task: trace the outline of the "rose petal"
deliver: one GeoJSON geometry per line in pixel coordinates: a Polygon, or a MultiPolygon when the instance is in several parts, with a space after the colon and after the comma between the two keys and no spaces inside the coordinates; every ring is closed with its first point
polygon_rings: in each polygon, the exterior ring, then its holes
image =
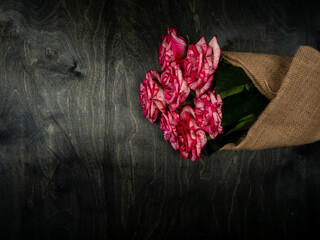
{"type": "Polygon", "coordinates": [[[211,47],[212,47],[213,51],[213,68],[214,70],[217,69],[220,57],[221,51],[219,44],[218,44],[216,36],[214,36],[211,41],[210,41],[208,45],[211,47]]]}

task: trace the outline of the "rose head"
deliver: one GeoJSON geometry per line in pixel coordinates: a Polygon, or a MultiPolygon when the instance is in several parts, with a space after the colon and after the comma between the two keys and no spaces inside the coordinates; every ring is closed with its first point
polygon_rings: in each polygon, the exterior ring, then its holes
{"type": "Polygon", "coordinates": [[[141,107],[146,117],[150,122],[154,123],[158,117],[159,111],[164,112],[165,112],[165,104],[166,106],[165,100],[163,94],[163,89],[158,82],[160,78],[159,74],[155,71],[150,71],[146,73],[146,78],[140,85],[140,97],[141,107]]]}
{"type": "Polygon", "coordinates": [[[165,141],[169,141],[174,149],[177,150],[179,149],[178,136],[177,129],[177,125],[179,121],[179,114],[176,112],[167,111],[167,113],[162,113],[160,119],[160,129],[163,130],[165,141]]]}
{"type": "Polygon", "coordinates": [[[179,63],[181,62],[184,55],[185,54],[186,42],[182,37],[178,36],[177,30],[173,28],[169,28],[168,31],[168,35],[163,35],[163,41],[159,48],[159,62],[162,67],[161,71],[163,71],[165,67],[169,66],[169,64],[173,61],[175,61],[179,63]]]}
{"type": "Polygon", "coordinates": [[[182,110],[180,114],[180,120],[177,126],[178,133],[179,147],[180,152],[183,158],[190,159],[194,162],[197,158],[201,156],[201,151],[205,146],[207,142],[205,131],[198,127],[195,121],[195,114],[193,110],[190,106],[185,106],[182,110]]]}
{"type": "Polygon", "coordinates": [[[181,103],[185,101],[188,96],[190,92],[190,90],[187,85],[186,81],[183,78],[182,72],[179,66],[176,62],[172,62],[165,70],[161,75],[160,82],[164,89],[163,92],[166,102],[169,106],[169,109],[173,111],[177,109],[179,107],[181,103]]]}
{"type": "Polygon", "coordinates": [[[203,36],[196,45],[190,45],[188,49],[187,55],[183,62],[182,66],[183,66],[184,77],[188,84],[191,89],[196,91],[197,98],[199,97],[206,91],[210,88],[213,78],[214,70],[218,67],[218,63],[220,58],[221,48],[220,50],[215,35],[208,45],[207,45],[203,36]]]}
{"type": "Polygon", "coordinates": [[[223,103],[219,94],[215,96],[215,92],[213,91],[208,91],[208,92],[202,95],[198,98],[195,98],[194,101],[195,108],[194,110],[195,116],[195,120],[197,125],[204,130],[209,134],[211,139],[214,139],[218,134],[222,134],[222,128],[221,124],[222,112],[221,108],[223,103]]]}

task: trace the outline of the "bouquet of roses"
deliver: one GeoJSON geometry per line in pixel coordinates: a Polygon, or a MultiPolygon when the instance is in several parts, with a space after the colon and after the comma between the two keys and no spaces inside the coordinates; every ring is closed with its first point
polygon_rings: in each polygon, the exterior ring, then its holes
{"type": "Polygon", "coordinates": [[[169,27],[167,35],[163,35],[163,41],[160,46],[158,59],[161,66],[161,74],[154,70],[147,72],[146,77],[140,85],[140,97],[141,107],[146,118],[153,124],[160,117],[160,127],[163,131],[165,140],[170,142],[173,148],[180,151],[183,158],[194,161],[201,156],[202,149],[208,155],[218,150],[227,143],[241,141],[250,127],[255,121],[260,113],[266,105],[267,101],[255,87],[242,69],[234,66],[224,59],[215,35],[207,45],[203,36],[195,45],[187,43],[183,37],[179,36],[177,30],[169,27]]]}

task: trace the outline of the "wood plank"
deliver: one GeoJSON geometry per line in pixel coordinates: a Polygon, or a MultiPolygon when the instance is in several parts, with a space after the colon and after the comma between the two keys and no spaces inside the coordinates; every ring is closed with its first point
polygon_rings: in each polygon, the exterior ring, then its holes
{"type": "Polygon", "coordinates": [[[299,45],[309,45],[319,49],[319,13],[314,3],[307,1],[232,1],[184,1],[182,5],[177,1],[135,1],[131,0],[113,1],[0,1],[0,231],[0,235],[7,239],[18,239],[28,237],[35,239],[107,239],[210,239],[214,238],[265,239],[281,238],[295,239],[317,230],[319,223],[320,177],[319,153],[320,142],[299,147],[281,148],[259,151],[224,151],[198,160],[194,163],[181,158],[164,139],[158,124],[151,125],[142,114],[139,99],[139,84],[150,69],[161,70],[156,57],[162,34],[169,27],[176,27],[182,36],[188,34],[192,43],[204,36],[208,41],[216,33],[223,50],[258,52],[292,56],[299,45]]]}

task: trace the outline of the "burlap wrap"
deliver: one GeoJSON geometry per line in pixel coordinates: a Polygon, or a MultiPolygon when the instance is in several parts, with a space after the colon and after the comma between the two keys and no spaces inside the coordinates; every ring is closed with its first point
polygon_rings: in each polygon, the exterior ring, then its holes
{"type": "Polygon", "coordinates": [[[245,139],[237,145],[233,144],[227,144],[221,150],[232,149],[243,149],[254,150],[285,146],[300,145],[314,142],[320,140],[320,53],[316,50],[310,47],[302,46],[297,51],[294,57],[283,57],[274,55],[233,52],[224,52],[226,59],[234,65],[242,67],[261,93],[268,98],[270,102],[253,126],[249,130],[245,139]]]}

